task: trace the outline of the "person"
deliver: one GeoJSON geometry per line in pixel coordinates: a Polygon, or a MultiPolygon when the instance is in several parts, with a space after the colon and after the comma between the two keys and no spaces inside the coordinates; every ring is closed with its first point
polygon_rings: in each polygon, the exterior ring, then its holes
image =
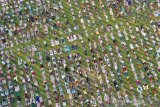
{"type": "Polygon", "coordinates": [[[157,95],[157,91],[155,87],[154,89],[153,87],[152,92],[154,96],[155,101],[158,101],[157,95]]]}
{"type": "Polygon", "coordinates": [[[153,103],[152,98],[151,100],[151,96],[152,95],[148,94],[147,99],[150,105],[154,104],[153,103]]]}
{"type": "Polygon", "coordinates": [[[128,5],[131,5],[132,4],[132,0],[128,0],[128,5]]]}
{"type": "Polygon", "coordinates": [[[140,106],[139,105],[138,101],[135,94],[134,96],[133,94],[133,102],[136,107],[140,106]]]}
{"type": "Polygon", "coordinates": [[[148,90],[149,88],[147,83],[146,82],[143,86],[144,91],[145,90],[148,90]]]}
{"type": "Polygon", "coordinates": [[[45,41],[43,41],[44,47],[47,47],[47,42],[45,41]]]}
{"type": "Polygon", "coordinates": [[[92,95],[91,98],[91,104],[95,107],[97,105],[95,97],[92,95]]]}
{"type": "Polygon", "coordinates": [[[55,42],[52,38],[51,41],[51,46],[55,46],[55,42]]]}
{"type": "Polygon", "coordinates": [[[112,103],[111,102],[108,94],[105,93],[104,96],[104,101],[108,104],[112,103]]]}

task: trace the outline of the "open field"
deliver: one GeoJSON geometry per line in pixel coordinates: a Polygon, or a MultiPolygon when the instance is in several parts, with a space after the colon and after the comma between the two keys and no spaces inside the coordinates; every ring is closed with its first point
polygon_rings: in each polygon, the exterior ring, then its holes
{"type": "Polygon", "coordinates": [[[154,12],[159,9],[158,2],[151,0],[145,5],[143,1],[139,4],[134,1],[131,5],[121,2],[108,5],[105,0],[72,0],[68,2],[65,0],[28,0],[30,1],[24,0],[20,3],[9,0],[8,4],[2,1],[1,0],[0,13],[2,14],[0,20],[0,28],[5,28],[4,33],[2,29],[0,35],[1,41],[0,68],[0,104],[4,106],[15,107],[19,106],[24,107],[73,107],[95,107],[109,107],[116,106],[121,107],[148,106],[158,107],[160,103],[160,70],[160,52],[158,53],[158,49],[160,50],[160,35],[158,26],[159,16],[155,17],[154,12]],[[6,6],[8,10],[2,9],[6,6]],[[126,103],[128,98],[130,102],[126,103]],[[137,9],[139,5],[139,10],[137,9]]]}

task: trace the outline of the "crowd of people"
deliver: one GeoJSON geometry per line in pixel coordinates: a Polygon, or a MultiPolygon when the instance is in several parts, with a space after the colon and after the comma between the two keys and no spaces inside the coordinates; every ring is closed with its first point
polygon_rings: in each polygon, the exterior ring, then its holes
{"type": "Polygon", "coordinates": [[[65,1],[61,0],[1,0],[0,3],[0,72],[0,107],[10,106],[11,107],[31,107],[63,107],[67,106],[76,107],[103,107],[112,106],[119,107],[132,104],[136,107],[145,106],[158,106],[160,97],[160,82],[159,78],[160,70],[160,26],[158,22],[160,15],[159,11],[160,5],[160,0],[89,0],[69,0],[65,1]]]}

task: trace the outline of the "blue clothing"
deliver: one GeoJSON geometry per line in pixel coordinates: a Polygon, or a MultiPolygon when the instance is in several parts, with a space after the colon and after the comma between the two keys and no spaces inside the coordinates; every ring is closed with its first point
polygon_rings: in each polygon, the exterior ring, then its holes
{"type": "Polygon", "coordinates": [[[128,0],[128,5],[131,5],[132,4],[131,0],[128,0]]]}
{"type": "Polygon", "coordinates": [[[66,46],[64,49],[64,52],[70,52],[71,51],[70,46],[66,46]]]}
{"type": "Polygon", "coordinates": [[[124,74],[126,78],[128,76],[128,72],[126,72],[124,74]]]}
{"type": "Polygon", "coordinates": [[[39,102],[39,96],[36,96],[36,101],[39,102]]]}

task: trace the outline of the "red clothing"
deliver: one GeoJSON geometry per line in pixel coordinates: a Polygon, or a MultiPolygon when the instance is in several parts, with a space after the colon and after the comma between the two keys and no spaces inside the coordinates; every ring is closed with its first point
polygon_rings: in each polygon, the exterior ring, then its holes
{"type": "Polygon", "coordinates": [[[33,76],[37,74],[36,73],[34,70],[32,73],[33,76]]]}

